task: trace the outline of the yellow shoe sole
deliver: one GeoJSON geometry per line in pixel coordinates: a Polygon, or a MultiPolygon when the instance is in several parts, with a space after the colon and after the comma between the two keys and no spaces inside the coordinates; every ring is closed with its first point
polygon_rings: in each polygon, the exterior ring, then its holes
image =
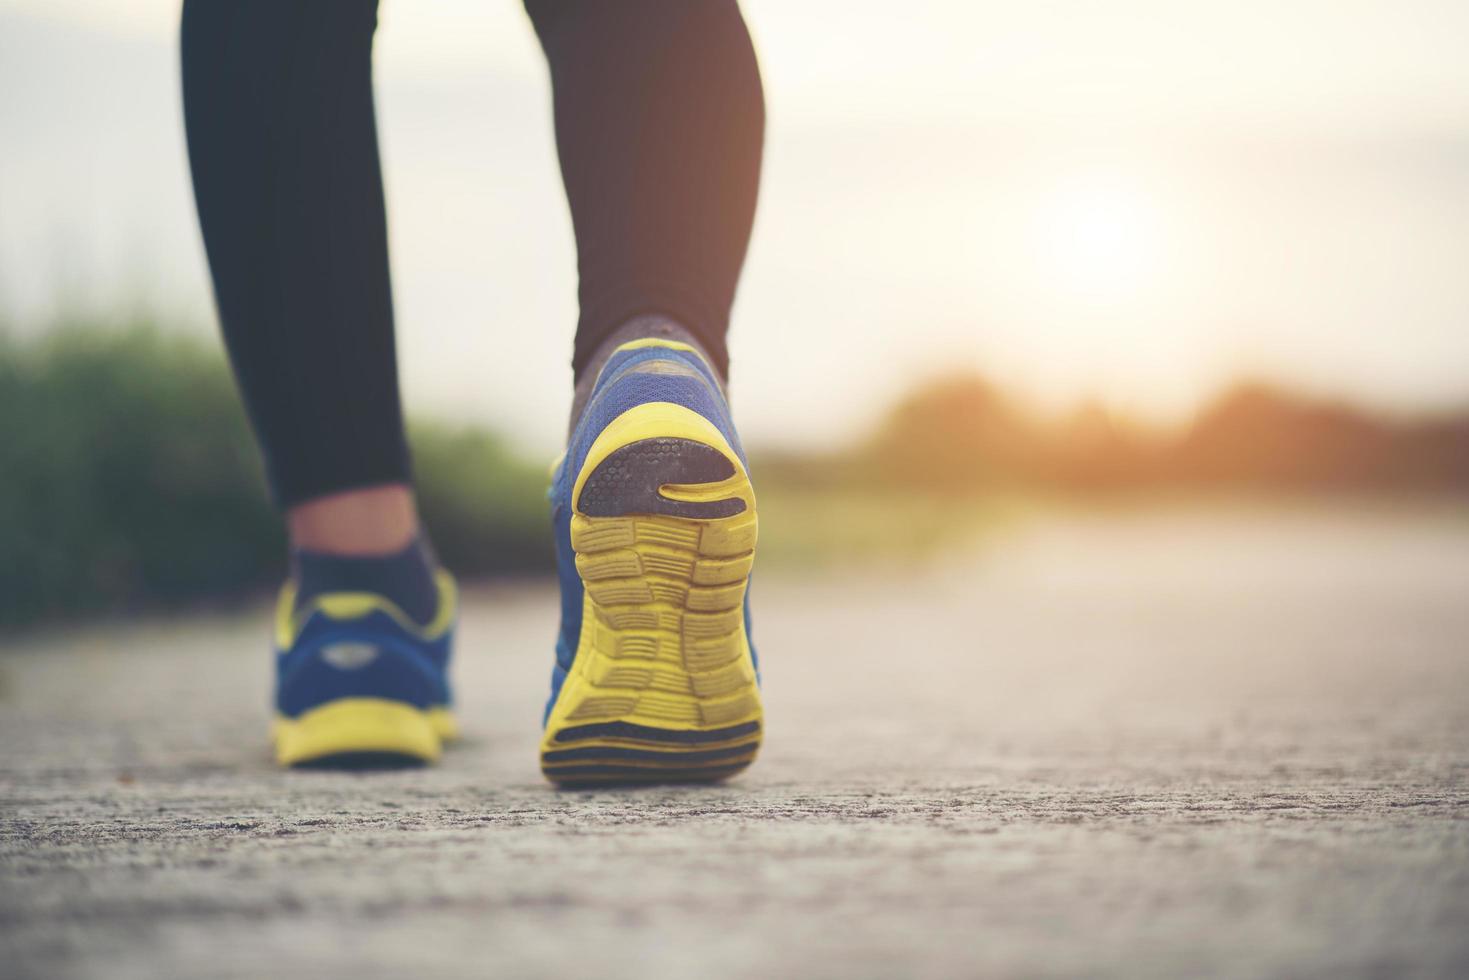
{"type": "Polygon", "coordinates": [[[402,702],[373,698],[341,698],[316,707],[295,718],[277,716],[271,728],[276,760],[283,766],[314,766],[350,768],[421,764],[438,760],[444,743],[458,737],[457,722],[448,707],[421,709],[402,702]]]}
{"type": "Polygon", "coordinates": [[[718,429],[698,414],[676,404],[656,402],[635,407],[613,421],[596,440],[572,487],[571,539],[585,593],[581,634],[575,659],[547,722],[539,754],[544,775],[560,784],[717,781],[740,772],[752,762],[761,743],[763,712],[742,608],[759,532],[755,498],[745,467],[718,429]]]}

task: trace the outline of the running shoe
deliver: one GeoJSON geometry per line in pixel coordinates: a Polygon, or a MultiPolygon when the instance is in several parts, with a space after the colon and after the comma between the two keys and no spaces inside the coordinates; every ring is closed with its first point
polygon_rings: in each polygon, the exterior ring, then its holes
{"type": "Polygon", "coordinates": [[[708,781],[732,776],[750,764],[759,748],[763,725],[756,656],[750,642],[747,591],[757,537],[756,503],[745,460],[721,388],[711,368],[691,345],[650,338],[620,346],[603,369],[554,475],[550,494],[562,598],[562,618],[540,752],[542,771],[558,784],[708,781]]]}
{"type": "Polygon", "coordinates": [[[285,766],[368,767],[420,764],[438,759],[443,743],[457,736],[447,676],[457,604],[454,580],[445,570],[435,573],[440,597],[437,616],[426,626],[418,626],[394,604],[380,595],[360,591],[319,594],[297,609],[294,583],[286,583],[279,598],[275,632],[277,679],[273,741],[277,761],[285,766]]]}

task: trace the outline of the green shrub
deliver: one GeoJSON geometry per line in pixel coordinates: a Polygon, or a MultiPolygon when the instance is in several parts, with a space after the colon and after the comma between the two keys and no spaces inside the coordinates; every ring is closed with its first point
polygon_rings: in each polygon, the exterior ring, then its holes
{"type": "MultiPolygon", "coordinates": [[[[29,340],[0,339],[0,627],[85,613],[238,597],[277,582],[284,571],[284,542],[279,521],[268,504],[258,458],[226,365],[216,347],[136,323],[109,328],[79,322],[60,324],[29,340]]],[[[545,470],[515,458],[497,438],[481,431],[429,425],[413,427],[424,518],[445,561],[463,574],[539,571],[550,566],[551,547],[543,498],[545,470]]]]}
{"type": "Polygon", "coordinates": [[[549,571],[553,567],[554,551],[546,492],[549,482],[548,468],[516,458],[496,434],[477,428],[417,424],[410,431],[422,516],[441,561],[462,577],[549,571]]]}

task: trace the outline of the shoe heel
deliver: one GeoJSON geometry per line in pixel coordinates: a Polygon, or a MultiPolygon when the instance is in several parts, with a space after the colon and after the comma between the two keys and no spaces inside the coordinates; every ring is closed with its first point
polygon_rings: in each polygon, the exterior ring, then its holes
{"type": "Polygon", "coordinates": [[[582,631],[575,662],[548,720],[541,753],[542,771],[557,783],[706,781],[727,778],[751,763],[760,744],[763,714],[742,606],[759,533],[755,497],[744,464],[714,425],[681,405],[654,402],[638,406],[612,422],[594,444],[573,486],[572,544],[585,593],[582,631]]]}

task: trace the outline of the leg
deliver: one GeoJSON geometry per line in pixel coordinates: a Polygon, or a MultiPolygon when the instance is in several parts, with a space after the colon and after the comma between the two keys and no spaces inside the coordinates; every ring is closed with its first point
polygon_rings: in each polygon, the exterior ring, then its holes
{"type": "Polygon", "coordinates": [[[554,478],[551,501],[564,605],[540,754],[543,772],[557,783],[708,780],[734,775],[752,761],[760,743],[763,719],[745,601],[757,534],[755,496],[722,389],[730,308],[751,225],[761,156],[763,109],[758,70],[738,7],[730,0],[526,0],[551,65],[558,146],[578,243],[581,310],[574,361],[578,387],[568,448],[554,478]]]}
{"type": "Polygon", "coordinates": [[[384,551],[404,545],[415,530],[396,370],[383,196],[376,141],[371,75],[376,0],[338,0],[326,5],[262,0],[240,5],[187,0],[181,30],[185,116],[197,203],[223,331],[245,403],[259,440],[277,504],[289,512],[310,500],[318,503],[290,521],[297,544],[349,552],[384,551]],[[377,519],[332,521],[330,497],[352,493],[350,506],[377,519]]]}
{"type": "Polygon", "coordinates": [[[616,343],[660,330],[658,316],[674,321],[695,340],[721,375],[727,372],[726,332],[736,285],[751,230],[761,162],[764,114],[759,72],[746,28],[735,0],[525,0],[546,53],[553,85],[558,149],[578,246],[581,310],[572,365],[585,390],[616,343]]]}
{"type": "Polygon", "coordinates": [[[383,194],[375,131],[371,68],[376,0],[214,2],[185,0],[181,32],[185,118],[197,203],[226,345],[264,457],[275,501],[286,512],[294,569],[278,609],[277,755],[287,764],[366,755],[429,759],[449,732],[446,679],[454,591],[419,535],[399,402],[383,194]]]}

